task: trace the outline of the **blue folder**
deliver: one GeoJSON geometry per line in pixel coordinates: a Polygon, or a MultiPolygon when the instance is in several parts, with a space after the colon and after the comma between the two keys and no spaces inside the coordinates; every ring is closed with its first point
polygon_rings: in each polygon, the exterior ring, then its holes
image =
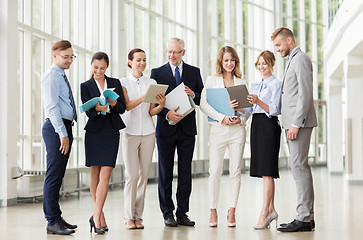
{"type": "MultiPolygon", "coordinates": [[[[230,107],[229,102],[229,96],[228,92],[226,88],[208,88],[210,89],[206,89],[207,97],[207,101],[209,105],[213,107],[216,111],[226,116],[235,116],[235,111],[230,107]]],[[[208,121],[217,121],[213,119],[209,117],[208,117],[208,121]]]]}
{"type": "MultiPolygon", "coordinates": [[[[107,89],[103,91],[103,96],[106,98],[100,97],[95,97],[91,99],[82,105],[80,108],[81,113],[82,113],[89,110],[97,105],[98,101],[103,106],[107,104],[107,97],[108,97],[114,101],[119,98],[119,95],[112,90],[111,89],[107,89]]],[[[102,115],[106,115],[106,111],[102,111],[101,113],[102,115]]]]}

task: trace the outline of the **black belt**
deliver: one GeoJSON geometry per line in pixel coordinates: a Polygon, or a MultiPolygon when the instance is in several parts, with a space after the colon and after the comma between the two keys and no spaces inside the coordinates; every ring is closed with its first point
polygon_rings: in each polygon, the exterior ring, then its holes
{"type": "MultiPolygon", "coordinates": [[[[68,124],[72,126],[74,125],[74,122],[70,120],[62,118],[62,119],[65,125],[66,123],[68,126],[68,124]]],[[[46,117],[45,122],[49,120],[50,122],[50,120],[51,119],[47,118],[46,117]]]]}

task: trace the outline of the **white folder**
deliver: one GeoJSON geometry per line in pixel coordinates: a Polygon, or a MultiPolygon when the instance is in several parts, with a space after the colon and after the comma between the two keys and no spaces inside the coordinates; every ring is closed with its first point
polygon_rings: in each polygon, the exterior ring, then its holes
{"type": "MultiPolygon", "coordinates": [[[[165,108],[167,108],[171,110],[179,106],[179,108],[175,112],[179,113],[183,114],[183,118],[193,111],[196,107],[196,106],[193,100],[185,91],[185,87],[184,83],[179,84],[179,85],[166,95],[166,101],[165,108]]],[[[174,125],[178,122],[169,121],[169,125],[174,125]]]]}

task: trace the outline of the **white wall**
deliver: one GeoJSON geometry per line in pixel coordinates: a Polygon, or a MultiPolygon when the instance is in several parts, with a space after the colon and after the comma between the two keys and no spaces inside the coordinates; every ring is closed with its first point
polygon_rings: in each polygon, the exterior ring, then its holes
{"type": "Polygon", "coordinates": [[[324,63],[325,83],[328,95],[327,103],[329,111],[328,122],[328,168],[331,173],[345,173],[347,180],[351,183],[363,183],[363,158],[362,154],[363,132],[363,99],[362,95],[363,85],[363,31],[361,31],[363,19],[363,1],[345,0],[341,5],[330,28],[324,44],[324,63]],[[343,155],[345,155],[345,163],[343,160],[343,155]],[[344,150],[341,146],[345,146],[344,150]]]}
{"type": "Polygon", "coordinates": [[[16,82],[18,48],[17,41],[17,1],[9,0],[0,0],[0,47],[1,45],[0,52],[0,71],[1,75],[0,86],[0,100],[1,104],[0,119],[0,207],[15,204],[17,195],[16,186],[16,180],[11,179],[11,169],[16,166],[17,158],[17,117],[18,95],[17,80],[16,82]]]}

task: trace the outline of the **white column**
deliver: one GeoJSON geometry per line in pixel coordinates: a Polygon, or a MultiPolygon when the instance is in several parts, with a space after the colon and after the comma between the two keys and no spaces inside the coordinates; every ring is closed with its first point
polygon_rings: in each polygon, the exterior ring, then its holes
{"type": "Polygon", "coordinates": [[[363,183],[363,112],[363,97],[362,93],[363,85],[363,78],[361,72],[363,65],[363,56],[347,56],[344,62],[344,75],[346,83],[346,91],[347,119],[350,124],[350,128],[347,129],[346,138],[346,176],[349,183],[363,183]]]}
{"type": "Polygon", "coordinates": [[[11,169],[17,165],[17,146],[18,124],[19,121],[17,112],[19,104],[18,102],[19,96],[18,85],[16,80],[17,74],[16,75],[18,63],[17,61],[18,55],[18,49],[17,14],[17,1],[9,0],[0,0],[0,14],[1,18],[0,25],[0,55],[2,59],[0,66],[0,71],[2,75],[2,79],[0,82],[0,100],[1,104],[0,123],[0,203],[0,207],[16,204],[17,190],[17,184],[16,180],[13,180],[11,174],[11,169]]]}
{"type": "MultiPolygon", "coordinates": [[[[201,70],[201,74],[204,84],[205,84],[206,79],[209,74],[210,58],[209,54],[211,49],[208,49],[208,41],[210,41],[210,36],[208,30],[208,25],[209,23],[208,18],[207,7],[210,1],[204,0],[199,0],[198,3],[198,62],[198,66],[201,70]]],[[[198,140],[198,146],[195,148],[199,151],[196,154],[197,159],[209,159],[209,153],[208,149],[209,149],[208,145],[209,127],[206,121],[205,115],[198,109],[198,120],[197,118],[198,134],[197,136],[198,140]]]]}
{"type": "Polygon", "coordinates": [[[334,174],[343,174],[344,170],[343,159],[343,126],[344,126],[342,114],[342,86],[338,84],[342,79],[329,79],[329,85],[327,95],[327,108],[328,116],[327,129],[328,127],[327,136],[327,146],[328,150],[327,155],[327,162],[329,173],[334,174]]]}

